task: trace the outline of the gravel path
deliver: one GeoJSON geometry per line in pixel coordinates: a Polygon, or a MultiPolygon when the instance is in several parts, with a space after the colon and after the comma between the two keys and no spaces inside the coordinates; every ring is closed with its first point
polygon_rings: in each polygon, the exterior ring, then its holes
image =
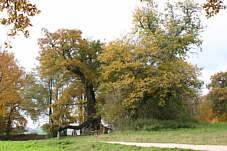
{"type": "Polygon", "coordinates": [[[227,146],[219,145],[196,145],[182,144],[178,144],[162,143],[142,143],[126,142],[114,142],[110,141],[112,142],[104,142],[107,143],[115,144],[132,145],[144,147],[151,147],[168,148],[177,148],[188,149],[195,150],[212,151],[227,151],[227,146]]]}

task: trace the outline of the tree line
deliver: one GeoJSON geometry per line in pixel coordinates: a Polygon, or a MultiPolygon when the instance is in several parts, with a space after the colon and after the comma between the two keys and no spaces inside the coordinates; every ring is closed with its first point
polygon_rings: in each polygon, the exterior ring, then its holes
{"type": "MultiPolygon", "coordinates": [[[[166,3],[166,8],[162,10],[152,1],[148,1],[147,5],[135,10],[133,19],[134,27],[131,33],[123,37],[112,41],[108,43],[104,43],[98,40],[90,40],[82,37],[82,31],[75,29],[60,29],[55,32],[50,32],[46,29],[42,29],[44,34],[38,41],[40,48],[40,52],[37,58],[39,65],[30,73],[25,73],[24,69],[19,66],[13,54],[6,51],[0,51],[0,131],[7,139],[10,134],[17,133],[24,130],[27,121],[25,117],[28,116],[35,121],[44,116],[49,118],[49,122],[42,126],[47,130],[51,136],[60,136],[67,128],[78,130],[86,127],[95,130],[99,130],[101,125],[101,119],[116,126],[120,125],[125,121],[141,119],[171,120],[193,118],[196,114],[201,119],[202,113],[197,109],[203,107],[201,99],[201,88],[203,83],[198,77],[200,74],[201,69],[187,62],[188,55],[196,50],[200,50],[202,42],[200,35],[204,28],[200,21],[201,10],[201,6],[193,1],[189,1],[174,3],[166,3]],[[71,126],[77,122],[78,126],[71,126]]],[[[209,99],[212,105],[208,106],[212,113],[212,118],[222,118],[226,117],[225,97],[226,81],[225,73],[221,73],[212,77],[212,82],[208,87],[210,91],[205,100],[209,99]]]]}

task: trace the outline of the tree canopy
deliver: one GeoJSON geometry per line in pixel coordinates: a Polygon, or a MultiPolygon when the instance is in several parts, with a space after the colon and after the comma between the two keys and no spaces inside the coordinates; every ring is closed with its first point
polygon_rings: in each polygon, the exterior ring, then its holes
{"type": "Polygon", "coordinates": [[[5,51],[4,52],[0,51],[0,79],[1,77],[0,84],[0,125],[1,129],[0,130],[1,134],[5,135],[7,139],[8,138],[11,132],[18,130],[23,130],[25,127],[27,122],[24,116],[23,117],[23,112],[25,104],[25,102],[21,94],[21,93],[23,89],[25,74],[23,68],[19,67],[16,61],[15,60],[14,55],[5,51]]]}
{"type": "MultiPolygon", "coordinates": [[[[44,29],[45,36],[39,40],[39,44],[41,49],[39,60],[41,65],[41,72],[45,78],[47,76],[51,78],[57,74],[57,82],[55,91],[59,91],[59,95],[56,99],[60,108],[63,104],[68,107],[68,111],[75,110],[75,104],[79,104],[86,101],[85,112],[85,120],[94,121],[89,119],[96,119],[96,103],[95,90],[97,87],[97,77],[99,73],[99,69],[100,65],[97,59],[98,54],[101,52],[101,46],[102,44],[98,41],[94,41],[90,42],[87,40],[81,37],[82,32],[78,30],[61,29],[53,33],[51,33],[44,29]]],[[[70,122],[66,122],[66,124],[59,124],[59,130],[65,127],[69,126],[70,122]]],[[[99,125],[98,123],[91,123],[90,127],[95,127],[99,125]]],[[[56,116],[57,112],[52,115],[59,118],[62,118],[62,114],[57,115],[56,116]]],[[[59,113],[67,113],[67,111],[62,111],[67,108],[62,108],[59,113]]],[[[54,103],[53,106],[58,107],[54,103]]],[[[56,109],[53,110],[58,111],[56,109]]],[[[70,117],[66,115],[68,118],[70,117]]]]}
{"type": "MultiPolygon", "coordinates": [[[[154,2],[148,2],[147,6],[140,8],[135,12],[134,19],[135,28],[132,34],[120,40],[116,40],[111,42],[105,46],[103,52],[98,56],[102,64],[101,80],[99,88],[100,92],[100,99],[104,102],[110,105],[114,104],[122,106],[128,117],[135,119],[140,118],[171,119],[175,119],[184,118],[188,112],[189,107],[193,104],[195,99],[198,95],[199,90],[203,83],[197,78],[200,73],[200,69],[186,62],[186,58],[188,54],[193,48],[201,45],[201,41],[199,35],[203,28],[200,21],[199,16],[201,8],[195,3],[187,1],[188,2],[173,4],[168,3],[165,12],[160,12],[154,2]]],[[[103,113],[110,117],[112,115],[108,112],[116,113],[105,108],[104,104],[103,113]]]]}

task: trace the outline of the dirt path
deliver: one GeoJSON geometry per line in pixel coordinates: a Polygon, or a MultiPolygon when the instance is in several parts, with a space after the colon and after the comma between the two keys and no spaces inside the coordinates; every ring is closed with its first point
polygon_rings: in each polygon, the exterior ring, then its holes
{"type": "Polygon", "coordinates": [[[196,145],[182,144],[178,144],[162,143],[142,143],[126,142],[114,142],[110,141],[112,142],[106,142],[104,143],[118,144],[129,145],[133,145],[143,147],[151,147],[168,148],[177,148],[188,149],[195,150],[212,151],[227,151],[227,146],[219,145],[196,145]]]}

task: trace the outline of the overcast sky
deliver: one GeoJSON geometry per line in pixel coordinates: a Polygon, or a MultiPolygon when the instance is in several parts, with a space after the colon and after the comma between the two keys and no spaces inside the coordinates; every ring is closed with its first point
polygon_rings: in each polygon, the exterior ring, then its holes
{"type": "MultiPolygon", "coordinates": [[[[28,71],[34,66],[36,57],[38,56],[39,48],[36,40],[42,36],[41,31],[42,28],[46,28],[50,31],[53,32],[60,28],[77,29],[82,30],[84,38],[99,39],[106,42],[120,37],[129,32],[132,27],[132,17],[134,9],[141,4],[140,0],[64,0],[66,1],[58,0],[40,0],[36,1],[38,8],[42,11],[41,14],[31,19],[34,26],[30,30],[30,38],[27,39],[22,36],[17,36],[15,40],[13,40],[13,50],[16,54],[16,56],[22,66],[28,71]]],[[[220,13],[216,16],[207,20],[203,15],[203,19],[207,26],[207,27],[202,35],[203,43],[203,50],[189,59],[192,64],[197,64],[198,66],[203,68],[201,79],[208,83],[211,75],[220,71],[226,71],[227,67],[227,10],[220,13]]],[[[204,94],[208,91],[204,89],[203,92],[204,94]]]]}
{"type": "MultiPolygon", "coordinates": [[[[201,79],[205,81],[206,84],[210,82],[210,76],[218,72],[223,71],[227,71],[227,19],[227,10],[224,10],[214,17],[209,19],[204,19],[205,22],[207,26],[204,31],[202,35],[203,42],[202,47],[202,52],[199,53],[190,59],[190,60],[193,64],[197,64],[198,66],[203,68],[202,73],[201,79]]],[[[202,90],[205,95],[208,91],[205,89],[202,90]]]]}

